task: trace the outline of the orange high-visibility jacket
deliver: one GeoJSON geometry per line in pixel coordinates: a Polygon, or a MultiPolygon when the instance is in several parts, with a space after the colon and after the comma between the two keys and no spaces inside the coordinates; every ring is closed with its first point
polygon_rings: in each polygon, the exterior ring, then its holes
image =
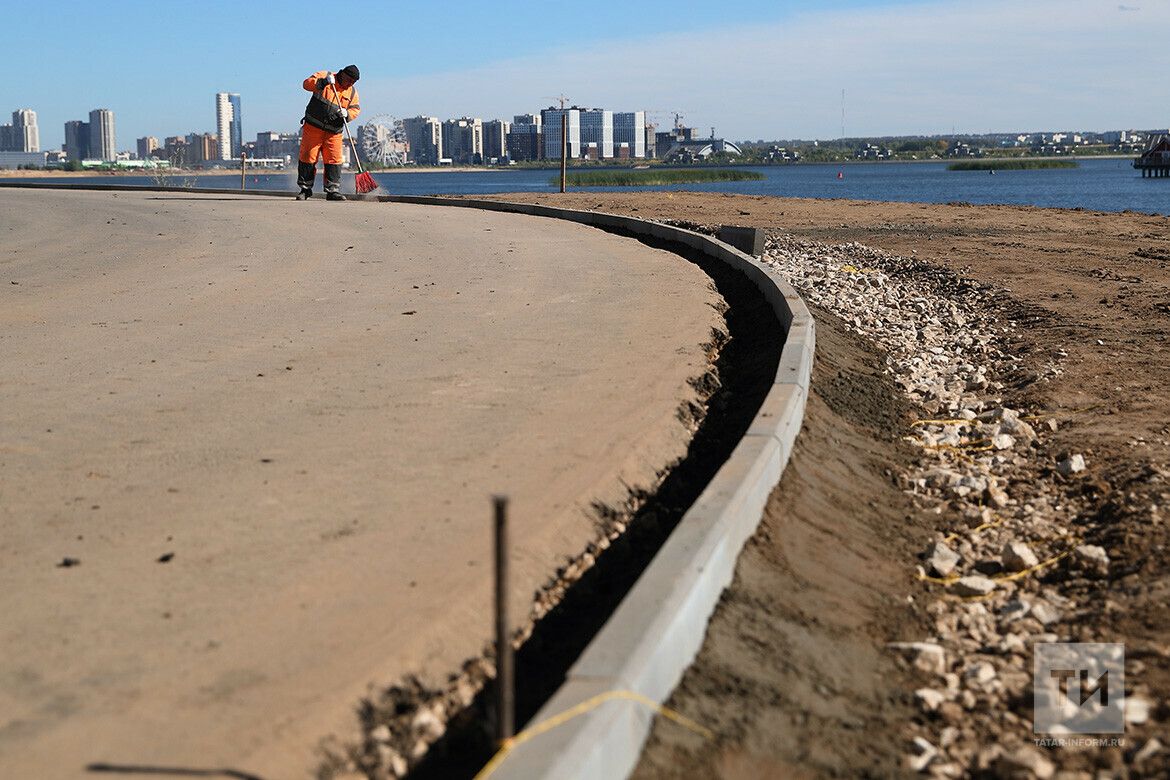
{"type": "Polygon", "coordinates": [[[342,132],[343,127],[330,123],[329,118],[330,113],[329,106],[340,106],[346,113],[348,121],[354,121],[360,113],[360,105],[358,101],[358,94],[354,86],[344,89],[337,88],[336,84],[330,85],[325,80],[330,71],[319,71],[304,80],[303,85],[304,89],[313,93],[306,110],[304,121],[309,124],[332,133],[342,132]]]}

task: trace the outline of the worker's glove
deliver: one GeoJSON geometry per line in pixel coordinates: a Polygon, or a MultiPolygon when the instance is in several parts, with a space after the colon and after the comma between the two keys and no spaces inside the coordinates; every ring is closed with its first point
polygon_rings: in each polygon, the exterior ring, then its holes
{"type": "Polygon", "coordinates": [[[334,74],[329,73],[326,78],[326,83],[332,85],[336,82],[334,74]]]}
{"type": "Polygon", "coordinates": [[[333,115],[336,120],[341,121],[348,121],[348,114],[347,110],[336,106],[333,106],[333,115]]]}

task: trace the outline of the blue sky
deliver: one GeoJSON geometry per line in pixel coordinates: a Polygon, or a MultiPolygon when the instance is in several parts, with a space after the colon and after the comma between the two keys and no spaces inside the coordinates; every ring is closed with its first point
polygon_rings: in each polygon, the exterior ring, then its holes
{"type": "Polygon", "coordinates": [[[36,5],[0,0],[10,77],[0,84],[0,117],[25,106],[38,111],[43,149],[60,146],[64,120],[86,117],[91,107],[115,110],[119,149],[133,148],[134,137],[213,130],[215,91],[241,92],[246,139],[263,130],[293,131],[306,101],[298,82],[312,70],[356,63],[362,68],[361,95],[366,114],[505,117],[541,108],[562,91],[577,103],[624,110],[651,109],[661,123],[680,110],[688,123],[733,138],[831,138],[841,135],[841,89],[846,91],[845,132],[850,135],[1153,127],[1170,125],[1164,77],[1170,70],[1170,49],[1161,38],[1170,26],[1170,2],[1133,0],[1123,4],[1093,0],[987,0],[977,3],[946,0],[836,0],[812,3],[743,1],[724,7],[708,2],[636,3],[599,0],[584,5],[541,2],[347,3],[116,2],[36,5]]]}

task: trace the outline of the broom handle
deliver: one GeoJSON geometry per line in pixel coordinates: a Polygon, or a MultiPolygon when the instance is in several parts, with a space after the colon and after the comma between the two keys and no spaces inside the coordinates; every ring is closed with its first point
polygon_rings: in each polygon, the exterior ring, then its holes
{"type": "Polygon", "coordinates": [[[337,105],[343,111],[343,124],[346,136],[350,143],[354,158],[360,175],[364,172],[354,141],[348,127],[348,109],[341,107],[341,97],[338,88],[334,82],[333,87],[337,101],[337,105]]]}

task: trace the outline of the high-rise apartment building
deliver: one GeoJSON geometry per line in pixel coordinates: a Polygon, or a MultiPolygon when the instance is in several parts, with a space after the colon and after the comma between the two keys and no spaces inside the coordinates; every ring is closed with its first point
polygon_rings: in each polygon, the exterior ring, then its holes
{"type": "Polygon", "coordinates": [[[223,159],[220,155],[217,134],[206,132],[204,133],[189,133],[186,138],[186,145],[187,157],[184,162],[190,164],[219,161],[223,159]]]}
{"type": "Polygon", "coordinates": [[[89,115],[89,156],[95,159],[112,162],[116,160],[115,122],[113,111],[106,109],[93,109],[89,115]]]}
{"type": "Polygon", "coordinates": [[[614,128],[613,115],[612,111],[601,109],[580,109],[580,132],[581,156],[587,157],[591,159],[608,159],[613,157],[614,128]]]}
{"type": "Polygon", "coordinates": [[[408,159],[418,164],[437,165],[440,159],[444,157],[442,123],[437,117],[420,116],[409,118],[403,120],[403,127],[408,146],[408,159]]]}
{"type": "Polygon", "coordinates": [[[483,160],[483,124],[480,118],[463,117],[444,121],[442,127],[442,145],[445,155],[455,163],[468,164],[481,164],[483,160]]]}
{"type": "Polygon", "coordinates": [[[494,158],[498,160],[507,155],[507,148],[506,139],[511,127],[511,123],[497,119],[483,123],[483,157],[486,162],[494,158]]]}
{"type": "Polygon", "coordinates": [[[515,116],[510,130],[507,135],[506,141],[508,156],[512,161],[531,161],[540,159],[543,151],[541,115],[525,114],[515,116]]]}
{"type": "Polygon", "coordinates": [[[255,156],[259,158],[273,159],[284,158],[296,159],[299,154],[300,137],[298,133],[284,134],[274,131],[258,132],[254,146],[255,150],[255,156]]]}
{"type": "Polygon", "coordinates": [[[159,138],[152,136],[147,136],[137,139],[136,143],[137,149],[137,157],[141,160],[149,160],[160,147],[159,138]]]}
{"type": "Polygon", "coordinates": [[[234,159],[238,157],[243,146],[242,135],[242,115],[240,98],[239,94],[222,92],[216,94],[216,110],[217,144],[219,151],[219,159],[234,159]]]}
{"type": "Polygon", "coordinates": [[[33,152],[40,152],[39,135],[36,112],[30,109],[19,109],[13,112],[13,134],[12,143],[14,151],[33,152]]]}
{"type": "Polygon", "coordinates": [[[70,120],[65,123],[65,138],[64,149],[68,158],[73,161],[78,161],[89,158],[89,124],[79,120],[70,120]]]}
{"type": "Polygon", "coordinates": [[[561,131],[562,115],[567,116],[567,131],[568,157],[573,159],[581,157],[581,111],[577,107],[567,108],[550,108],[541,111],[541,120],[543,128],[544,157],[550,159],[560,159],[562,152],[562,136],[561,131]]]}
{"type": "Polygon", "coordinates": [[[232,92],[229,96],[229,101],[232,107],[232,120],[229,126],[229,133],[231,141],[232,153],[233,157],[238,157],[242,151],[243,145],[242,122],[242,112],[240,95],[232,92]]]}
{"type": "Polygon", "coordinates": [[[632,112],[614,112],[613,117],[613,131],[614,157],[646,158],[646,127],[644,110],[632,112]],[[628,149],[628,154],[623,154],[622,148],[628,149]]]}

